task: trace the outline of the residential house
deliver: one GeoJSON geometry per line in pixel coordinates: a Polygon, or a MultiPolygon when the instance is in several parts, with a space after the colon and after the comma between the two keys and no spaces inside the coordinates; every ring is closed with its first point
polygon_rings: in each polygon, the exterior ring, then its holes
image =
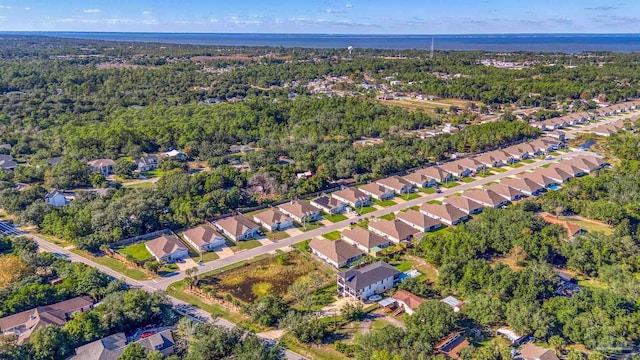
{"type": "Polygon", "coordinates": [[[580,235],[585,233],[585,230],[578,225],[567,221],[560,220],[555,216],[548,213],[542,213],[541,216],[546,222],[553,224],[557,224],[563,227],[567,231],[567,235],[569,239],[573,239],[575,236],[580,235]]]}
{"type": "Polygon", "coordinates": [[[364,253],[354,246],[342,240],[333,241],[326,239],[313,238],[309,244],[309,247],[312,253],[325,262],[336,268],[341,268],[349,266],[355,261],[364,256],[364,253]]]}
{"type": "Polygon", "coordinates": [[[438,166],[430,166],[416,171],[428,179],[432,179],[439,183],[446,183],[455,180],[453,175],[449,172],[445,171],[445,170],[438,166]]]}
{"type": "Polygon", "coordinates": [[[98,160],[94,160],[87,163],[91,169],[91,171],[99,173],[105,176],[109,176],[108,175],[113,173],[113,166],[115,165],[115,161],[114,161],[110,159],[96,159],[98,160]]]}
{"type": "Polygon", "coordinates": [[[269,231],[280,231],[288,229],[293,226],[293,220],[275,209],[271,208],[263,212],[257,213],[253,218],[254,221],[264,227],[269,231]]]}
{"type": "Polygon", "coordinates": [[[469,214],[466,213],[454,206],[450,204],[433,204],[423,203],[420,208],[420,212],[426,215],[434,218],[445,224],[452,226],[457,224],[470,218],[469,214]]]}
{"type": "Polygon", "coordinates": [[[370,196],[375,199],[382,201],[389,200],[395,196],[395,190],[387,188],[377,184],[378,183],[368,183],[359,188],[364,193],[370,196]]]}
{"type": "Polygon", "coordinates": [[[45,196],[45,200],[51,205],[55,207],[61,207],[66,205],[74,199],[74,195],[70,193],[66,193],[56,189],[49,191],[45,196]]]}
{"type": "Polygon", "coordinates": [[[442,225],[439,221],[433,218],[423,214],[418,211],[410,209],[405,212],[401,212],[397,213],[396,218],[401,221],[415,229],[421,232],[428,232],[433,231],[441,227],[442,225]]]}
{"type": "Polygon", "coordinates": [[[560,170],[565,173],[569,174],[572,177],[578,177],[587,175],[587,172],[574,165],[570,162],[566,161],[562,161],[562,162],[554,164],[549,168],[556,168],[560,170]]]}
{"type": "Polygon", "coordinates": [[[17,166],[17,161],[16,163],[11,155],[0,155],[0,170],[9,171],[13,171],[17,166]]]}
{"type": "Polygon", "coordinates": [[[229,148],[229,152],[232,153],[245,153],[250,152],[253,150],[247,145],[231,145],[229,148]]]}
{"type": "Polygon", "coordinates": [[[93,303],[92,299],[86,296],[80,296],[50,305],[41,306],[0,318],[0,330],[4,335],[8,335],[12,334],[17,336],[17,344],[23,344],[28,340],[36,329],[48,325],[53,325],[61,327],[72,318],[74,313],[87,311],[93,308],[93,303]]]}
{"type": "Polygon", "coordinates": [[[519,344],[527,338],[527,336],[523,336],[517,333],[513,330],[507,327],[503,327],[496,330],[496,335],[500,335],[505,337],[510,341],[511,345],[515,345],[514,346],[519,344]]]}
{"type": "Polygon", "coordinates": [[[437,180],[432,177],[423,174],[421,170],[418,170],[407,175],[402,178],[408,182],[417,187],[423,187],[421,188],[432,187],[437,184],[437,180]]]}
{"type": "Polygon", "coordinates": [[[385,248],[391,245],[391,241],[384,237],[369,231],[356,225],[354,228],[344,230],[341,235],[343,240],[355,246],[366,253],[376,253],[385,248]]]}
{"type": "Polygon", "coordinates": [[[300,223],[312,222],[321,219],[320,210],[306,202],[301,200],[292,200],[292,201],[284,203],[278,206],[281,212],[289,216],[296,221],[300,223]]]}
{"type": "Polygon", "coordinates": [[[330,195],[334,198],[355,208],[359,208],[371,205],[371,196],[363,192],[355,187],[350,187],[335,192],[330,195]]]}
{"type": "Polygon", "coordinates": [[[183,161],[187,159],[187,155],[184,153],[180,151],[174,149],[172,150],[171,150],[162,154],[163,157],[166,158],[171,158],[183,161]]]}
{"type": "Polygon", "coordinates": [[[54,157],[48,160],[47,162],[49,166],[53,168],[61,162],[62,162],[63,158],[64,157],[60,156],[58,157],[54,157]]]}
{"type": "Polygon", "coordinates": [[[255,238],[258,234],[260,226],[256,224],[241,214],[218,220],[213,225],[220,230],[226,236],[234,241],[240,241],[249,240],[255,238]]]}
{"type": "Polygon", "coordinates": [[[182,233],[183,238],[194,248],[201,253],[214,250],[222,247],[226,244],[226,240],[223,235],[222,235],[211,226],[207,225],[201,225],[187,230],[182,233]]]}
{"type": "Polygon", "coordinates": [[[398,290],[392,297],[398,307],[402,308],[404,312],[412,316],[414,312],[426,299],[416,295],[406,290],[398,290]]]}
{"type": "Polygon", "coordinates": [[[394,243],[398,244],[399,242],[411,240],[417,232],[414,228],[397,219],[392,220],[382,219],[376,219],[368,223],[368,229],[373,232],[388,239],[394,243]]]}
{"type": "Polygon", "coordinates": [[[463,158],[453,161],[456,163],[464,167],[468,168],[472,170],[472,172],[479,172],[486,169],[486,165],[479,161],[474,158],[468,157],[467,158],[463,158]]]}
{"type": "Polygon", "coordinates": [[[503,149],[503,151],[509,155],[513,160],[518,161],[528,158],[532,156],[532,151],[534,150],[531,146],[527,146],[524,144],[516,144],[503,149]]]}
{"type": "Polygon", "coordinates": [[[512,156],[500,150],[494,150],[477,156],[473,159],[482,164],[486,167],[500,167],[506,165],[511,162],[512,156]]]}
{"type": "Polygon", "coordinates": [[[437,353],[443,354],[446,358],[456,360],[460,359],[460,352],[471,344],[464,337],[461,332],[454,332],[446,337],[435,346],[434,349],[437,353]]]}
{"type": "Polygon", "coordinates": [[[518,178],[508,178],[501,181],[501,184],[509,186],[518,190],[527,195],[532,196],[536,196],[545,191],[545,186],[541,185],[534,181],[528,178],[526,174],[518,178]]]}
{"type": "Polygon", "coordinates": [[[399,194],[407,194],[413,192],[413,185],[405,180],[397,176],[392,176],[376,181],[376,184],[386,188],[395,192],[399,194]]]}
{"type": "Polygon", "coordinates": [[[377,262],[359,269],[348,269],[337,274],[337,287],[338,295],[344,297],[349,297],[363,301],[374,295],[382,293],[396,286],[401,280],[400,276],[402,273],[392,266],[384,262],[377,262]]]}
{"type": "Polygon", "coordinates": [[[541,347],[538,346],[531,342],[525,344],[513,358],[515,360],[560,360],[556,354],[553,350],[541,347]]]}
{"type": "MultiPolygon", "coordinates": [[[[76,348],[75,353],[69,360],[118,360],[128,346],[126,334],[120,332],[76,348]]],[[[159,351],[164,357],[172,355],[174,352],[175,342],[171,330],[169,329],[155,333],[148,337],[142,338],[135,342],[148,351],[159,351]]]]}
{"type": "Polygon", "coordinates": [[[590,173],[599,169],[605,166],[606,162],[600,158],[593,156],[581,156],[566,160],[562,162],[568,163],[582,170],[587,173],[590,173]]]}
{"type": "Polygon", "coordinates": [[[470,199],[488,207],[499,208],[503,207],[509,204],[509,200],[506,199],[502,196],[495,192],[491,190],[485,189],[470,189],[472,190],[467,190],[462,193],[461,196],[470,199]]]}
{"type": "Polygon", "coordinates": [[[528,196],[526,194],[515,188],[506,184],[502,183],[495,183],[497,184],[492,184],[484,188],[488,191],[491,191],[496,193],[504,198],[509,201],[516,201],[528,196]]]}
{"type": "Polygon", "coordinates": [[[564,142],[566,139],[566,133],[563,131],[559,130],[556,130],[546,133],[546,136],[549,137],[558,139],[560,141],[564,142]]]}
{"type": "Polygon", "coordinates": [[[449,173],[454,177],[466,177],[470,175],[473,169],[461,164],[457,161],[453,161],[451,162],[444,163],[439,167],[443,170],[449,173]]]}
{"type": "Polygon", "coordinates": [[[608,137],[620,131],[620,128],[619,128],[612,124],[605,124],[591,129],[592,133],[599,136],[608,137]]]}
{"type": "Polygon", "coordinates": [[[529,143],[536,151],[536,153],[541,153],[546,154],[557,150],[561,146],[561,142],[552,138],[540,138],[533,141],[529,143]]]}
{"type": "Polygon", "coordinates": [[[445,199],[443,203],[452,205],[457,208],[470,215],[479,213],[483,211],[484,206],[477,202],[465,197],[453,195],[445,199]]]}
{"type": "Polygon", "coordinates": [[[137,167],[140,172],[148,172],[154,170],[158,167],[158,158],[159,157],[151,155],[153,156],[148,156],[142,157],[136,160],[135,161],[137,167]]]}
{"type": "Polygon", "coordinates": [[[537,171],[561,184],[562,183],[566,182],[572,178],[572,175],[566,172],[560,168],[555,166],[551,166],[547,168],[541,168],[537,170],[535,171],[537,171]]]}
{"type": "Polygon", "coordinates": [[[188,248],[182,243],[178,237],[172,234],[167,235],[163,235],[155,239],[146,242],[145,247],[158,262],[163,263],[172,263],[188,256],[188,248]]]}
{"type": "Polygon", "coordinates": [[[324,211],[329,214],[339,214],[344,212],[347,206],[348,205],[332,197],[324,195],[310,201],[311,205],[323,210],[324,211]]]}
{"type": "Polygon", "coordinates": [[[560,185],[557,181],[550,178],[541,172],[536,170],[536,171],[529,173],[521,175],[518,177],[530,179],[532,181],[546,188],[551,187],[549,186],[560,185]]]}
{"type": "Polygon", "coordinates": [[[459,312],[462,308],[464,304],[465,303],[456,298],[452,296],[448,296],[441,300],[441,302],[449,306],[455,312],[459,312]]]}

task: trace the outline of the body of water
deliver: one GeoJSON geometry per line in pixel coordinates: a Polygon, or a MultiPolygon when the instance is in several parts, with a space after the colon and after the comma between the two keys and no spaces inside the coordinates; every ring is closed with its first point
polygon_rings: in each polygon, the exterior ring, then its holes
{"type": "Polygon", "coordinates": [[[430,49],[433,37],[436,50],[474,50],[497,51],[531,51],[577,53],[589,51],[640,52],[640,34],[506,34],[484,35],[344,35],[318,34],[250,34],[224,33],[129,33],[99,32],[13,32],[9,34],[37,35],[100,40],[149,42],[204,45],[243,46],[302,47],[307,48],[345,48],[351,45],[355,48],[402,49],[430,49]]]}

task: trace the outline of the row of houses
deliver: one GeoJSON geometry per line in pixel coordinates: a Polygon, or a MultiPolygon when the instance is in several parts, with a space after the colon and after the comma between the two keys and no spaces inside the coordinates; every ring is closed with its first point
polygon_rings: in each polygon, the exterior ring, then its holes
{"type": "Polygon", "coordinates": [[[611,116],[616,115],[638,109],[640,109],[640,100],[634,100],[621,103],[594,110],[592,113],[586,111],[577,113],[570,114],[563,116],[532,123],[531,126],[538,128],[545,131],[549,131],[561,129],[571,126],[581,125],[598,117],[611,116]]]}
{"type": "MultiPolygon", "coordinates": [[[[113,174],[115,162],[113,159],[97,159],[87,162],[87,164],[93,172],[99,173],[106,176],[113,174]]],[[[147,155],[134,160],[135,165],[140,172],[148,172],[157,169],[159,165],[159,157],[155,155],[147,155]]],[[[187,155],[177,150],[173,150],[159,154],[162,158],[183,160],[187,160],[187,155]]]]}

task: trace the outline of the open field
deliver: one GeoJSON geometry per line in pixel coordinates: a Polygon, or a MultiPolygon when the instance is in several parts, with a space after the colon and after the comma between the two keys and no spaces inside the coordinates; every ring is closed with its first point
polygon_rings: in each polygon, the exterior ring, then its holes
{"type": "Polygon", "coordinates": [[[117,250],[122,254],[126,256],[130,256],[139,261],[146,261],[152,258],[151,253],[146,249],[144,241],[139,243],[136,243],[117,250]]]}
{"type": "Polygon", "coordinates": [[[462,109],[466,108],[469,104],[474,103],[478,106],[480,106],[481,102],[475,102],[456,99],[440,99],[433,101],[412,100],[408,99],[401,100],[377,100],[388,106],[397,106],[405,108],[409,110],[421,110],[435,116],[437,108],[448,110],[452,105],[462,109]]]}
{"type": "Polygon", "coordinates": [[[587,219],[578,218],[574,217],[560,216],[559,219],[579,226],[588,232],[602,232],[607,234],[611,234],[615,231],[611,226],[595,221],[591,221],[587,219]]]}
{"type": "Polygon", "coordinates": [[[107,255],[103,255],[97,256],[90,253],[86,251],[77,249],[73,249],[72,252],[79,255],[84,257],[99,264],[107,267],[132,279],[137,280],[150,280],[151,278],[144,270],[137,268],[133,268],[107,255]]]}

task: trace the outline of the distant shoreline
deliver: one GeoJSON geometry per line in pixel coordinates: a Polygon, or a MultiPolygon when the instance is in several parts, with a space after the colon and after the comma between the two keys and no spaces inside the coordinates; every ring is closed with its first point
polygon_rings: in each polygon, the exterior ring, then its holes
{"type": "Polygon", "coordinates": [[[432,37],[434,40],[436,50],[453,50],[512,51],[579,53],[593,51],[624,52],[622,53],[640,52],[640,34],[575,34],[569,33],[547,34],[472,34],[438,35],[322,34],[281,34],[259,33],[170,33],[136,32],[13,32],[0,32],[0,36],[14,35],[41,36],[95,40],[122,41],[221,46],[259,46],[282,47],[323,48],[345,48],[350,45],[356,48],[371,48],[397,50],[415,49],[422,50],[430,50],[432,37]]]}

